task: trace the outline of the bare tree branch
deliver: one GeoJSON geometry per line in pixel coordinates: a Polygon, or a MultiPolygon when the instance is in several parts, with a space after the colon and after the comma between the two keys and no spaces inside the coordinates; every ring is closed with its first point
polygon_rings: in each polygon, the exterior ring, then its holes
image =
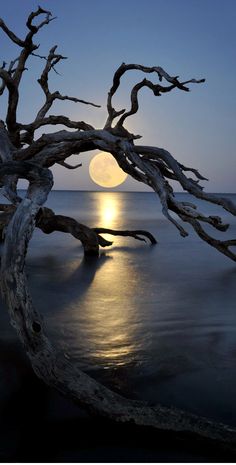
{"type": "Polygon", "coordinates": [[[168,92],[177,87],[178,88],[185,91],[190,91],[186,84],[191,83],[201,83],[205,82],[205,79],[195,80],[197,79],[191,79],[182,83],[178,81],[178,76],[171,77],[169,74],[160,67],[147,67],[142,65],[136,64],[128,64],[122,63],[115,73],[113,80],[113,85],[108,93],[107,106],[108,114],[108,118],[105,125],[105,129],[111,127],[113,120],[118,116],[123,115],[120,119],[117,124],[118,126],[122,126],[125,119],[129,116],[137,112],[138,106],[137,94],[140,89],[145,86],[151,88],[153,91],[154,95],[158,96],[164,92],[168,92]],[[171,83],[171,86],[165,87],[153,83],[145,79],[134,87],[131,92],[131,111],[124,114],[125,110],[116,111],[112,105],[112,98],[120,85],[120,80],[124,73],[130,70],[137,70],[141,71],[145,73],[156,73],[158,76],[160,81],[164,79],[170,83],[171,83]]]}
{"type": "Polygon", "coordinates": [[[185,191],[200,199],[219,205],[232,214],[236,216],[236,207],[229,199],[204,193],[200,181],[207,179],[194,168],[189,168],[180,163],[166,150],[156,147],[135,145],[135,140],[141,137],[130,133],[123,125],[128,116],[135,114],[139,109],[138,91],[147,86],[157,97],[176,88],[188,92],[187,84],[202,83],[204,79],[179,82],[178,76],[171,76],[161,67],[148,67],[137,64],[122,64],[114,74],[113,85],[108,93],[107,104],[108,117],[104,129],[95,129],[88,123],[81,121],[73,121],[62,115],[46,115],[55,100],[65,100],[99,106],[87,101],[50,91],[48,81],[50,72],[64,57],[56,52],[57,46],[52,47],[47,58],[34,52],[39,48],[32,40],[39,30],[54,19],[49,11],[39,8],[28,16],[26,24],[28,31],[24,41],[18,37],[0,19],[0,27],[10,40],[22,49],[19,57],[7,67],[5,61],[0,69],[1,86],[0,95],[7,89],[9,95],[6,122],[0,122],[0,186],[12,205],[0,205],[0,226],[1,238],[5,233],[1,266],[1,291],[7,302],[11,321],[25,347],[35,373],[48,384],[94,413],[122,422],[132,422],[172,431],[185,431],[236,446],[236,430],[178,410],[164,408],[159,405],[151,406],[145,403],[128,400],[109,390],[70,364],[51,344],[45,333],[42,319],[33,305],[27,284],[25,272],[25,260],[29,241],[36,226],[48,234],[54,231],[61,231],[69,233],[82,242],[86,254],[98,255],[99,248],[111,245],[101,234],[131,236],[138,240],[148,239],[152,245],[156,243],[155,238],[145,230],[123,231],[101,228],[89,228],[66,216],[56,214],[44,206],[53,184],[52,174],[48,168],[56,163],[72,170],[81,165],[70,166],[66,161],[71,155],[96,149],[110,152],[123,170],[136,180],[150,186],[159,195],[163,213],[174,225],[185,238],[188,234],[180,222],[188,223],[199,237],[232,260],[236,261],[236,254],[230,249],[236,246],[236,239],[221,241],[212,237],[202,228],[202,223],[219,231],[225,232],[228,227],[219,216],[204,216],[192,202],[177,201],[170,180],[177,181],[185,191]],[[45,96],[45,102],[38,112],[34,121],[29,124],[22,124],[17,121],[20,82],[26,67],[27,58],[32,54],[47,60],[38,81],[45,96]],[[135,85],[131,91],[131,107],[129,111],[113,109],[112,99],[120,85],[121,78],[129,69],[159,76],[158,84],[145,79],[135,85]],[[34,132],[44,126],[61,124],[74,131],[65,130],[44,134],[34,141],[34,132]],[[26,196],[23,200],[17,195],[17,184],[19,177],[30,181],[26,196]],[[194,179],[187,177],[186,172],[192,173],[194,179]],[[114,119],[118,117],[118,121],[113,128],[114,119]],[[168,85],[159,84],[167,80],[168,85]]]}
{"type": "Polygon", "coordinates": [[[25,41],[17,37],[14,32],[13,32],[7,27],[2,18],[0,18],[0,27],[6,34],[10,39],[13,42],[17,45],[21,46],[19,47],[24,47],[25,43],[25,41]]]}
{"type": "Polygon", "coordinates": [[[59,162],[58,163],[58,164],[66,168],[66,169],[73,170],[78,168],[82,166],[82,163],[77,164],[73,166],[63,161],[59,162]]]}
{"type": "MultiPolygon", "coordinates": [[[[111,152],[115,157],[122,169],[133,176],[136,179],[152,187],[161,199],[163,215],[177,227],[183,237],[188,235],[186,229],[169,213],[172,211],[178,215],[181,220],[184,214],[185,222],[188,217],[190,225],[193,218],[209,224],[213,227],[221,231],[225,231],[229,226],[222,223],[220,218],[212,216],[206,217],[195,209],[189,207],[176,201],[171,187],[165,177],[176,180],[181,184],[183,188],[197,197],[219,205],[234,214],[236,213],[236,207],[227,199],[204,193],[202,188],[198,183],[199,179],[203,179],[203,176],[196,170],[185,167],[177,162],[168,151],[154,147],[135,146],[132,141],[118,137],[105,130],[90,130],[92,131],[74,132],[60,131],[54,134],[48,134],[42,137],[31,146],[30,151],[23,150],[24,158],[28,152],[35,162],[44,164],[44,166],[49,166],[55,162],[64,161],[66,155],[74,153],[79,153],[83,148],[84,141],[91,141],[95,145],[94,148],[100,148],[111,152]],[[197,181],[185,176],[184,171],[191,171],[196,175],[197,181]],[[35,144],[36,153],[31,152],[35,144]]],[[[226,247],[219,247],[217,242],[212,237],[212,246],[216,247],[223,254],[226,247]]],[[[234,259],[235,255],[232,251],[230,258],[234,259]]]]}
{"type": "Polygon", "coordinates": [[[67,100],[72,101],[76,103],[81,103],[91,105],[95,107],[100,107],[100,106],[90,102],[73,97],[65,96],[61,95],[58,91],[51,93],[48,86],[48,77],[49,73],[54,66],[61,60],[67,58],[63,56],[55,53],[57,46],[56,44],[54,47],[52,47],[49,53],[45,67],[38,81],[46,97],[46,100],[43,106],[39,111],[36,117],[35,121],[39,120],[45,117],[46,114],[51,107],[53,103],[56,99],[61,100],[67,100]]]}
{"type": "Polygon", "coordinates": [[[146,241],[145,237],[146,238],[149,239],[150,243],[153,245],[157,244],[157,242],[153,235],[147,231],[141,230],[132,230],[134,231],[126,230],[117,230],[106,228],[93,228],[93,232],[94,231],[98,234],[109,234],[115,236],[119,236],[132,237],[138,240],[142,241],[146,241]]]}
{"type": "Polygon", "coordinates": [[[221,206],[232,214],[236,216],[236,207],[233,202],[229,199],[223,197],[219,197],[213,194],[203,192],[201,186],[195,183],[191,179],[186,177],[183,172],[181,168],[182,165],[178,163],[172,155],[166,150],[162,148],[155,147],[149,146],[134,146],[133,149],[136,153],[146,155],[150,154],[151,157],[156,157],[164,161],[171,170],[177,175],[179,183],[180,183],[184,190],[190,193],[196,197],[210,202],[221,206]]]}
{"type": "MultiPolygon", "coordinates": [[[[183,90],[188,91],[188,88],[182,87],[180,87],[176,84],[175,84],[168,86],[162,86],[159,84],[154,84],[150,81],[145,78],[139,83],[134,86],[131,92],[131,107],[130,111],[124,113],[118,121],[116,126],[122,126],[124,122],[127,117],[137,113],[138,109],[139,109],[138,98],[138,93],[141,88],[146,87],[150,88],[155,96],[161,96],[162,93],[166,93],[177,87],[181,88],[183,90]]],[[[184,84],[191,82],[200,83],[204,82],[204,78],[203,80],[198,80],[191,79],[193,80],[187,81],[184,84]]]]}
{"type": "Polygon", "coordinates": [[[32,123],[28,124],[19,124],[19,128],[30,132],[33,131],[33,132],[43,126],[48,125],[63,125],[69,128],[77,129],[82,130],[87,130],[94,129],[94,127],[89,124],[82,121],[73,121],[66,117],[62,115],[50,115],[50,116],[40,119],[36,120],[32,123]]]}
{"type": "Polygon", "coordinates": [[[28,28],[31,31],[32,35],[36,34],[38,31],[40,29],[45,25],[57,18],[56,17],[52,17],[52,13],[49,11],[44,9],[39,6],[38,5],[38,10],[34,12],[31,13],[28,18],[26,24],[28,28]],[[37,25],[32,24],[32,22],[34,19],[35,18],[41,15],[41,14],[46,15],[45,19],[40,23],[36,26],[37,25]]]}
{"type": "Polygon", "coordinates": [[[39,7],[37,11],[31,13],[28,18],[26,25],[30,30],[23,41],[18,38],[14,33],[7,28],[3,20],[0,20],[0,26],[3,30],[13,42],[20,46],[22,50],[18,60],[18,64],[12,77],[12,81],[9,80],[10,74],[9,72],[9,77],[3,74],[1,69],[0,76],[7,86],[9,93],[9,101],[6,121],[9,133],[12,140],[16,147],[20,147],[20,140],[16,114],[18,105],[19,95],[18,90],[22,75],[25,69],[25,65],[28,58],[31,53],[39,47],[32,42],[33,37],[44,25],[49,23],[54,18],[50,18],[51,13],[39,7]],[[43,14],[47,17],[37,26],[32,24],[33,19],[43,14]]]}
{"type": "MultiPolygon", "coordinates": [[[[8,79],[8,78],[7,74],[6,74],[2,76],[2,83],[0,89],[0,96],[2,95],[6,87],[6,82],[8,79]]],[[[19,59],[20,58],[16,58],[16,59],[11,61],[8,68],[7,72],[10,77],[14,71],[15,71],[13,67],[19,59]]],[[[1,67],[0,70],[1,73],[1,69],[3,70],[5,69],[5,67],[6,63],[4,62],[2,67],[2,69],[1,67]]],[[[11,82],[13,81],[8,81],[11,82]]]]}
{"type": "MultiPolygon", "coordinates": [[[[148,239],[152,245],[156,244],[157,242],[153,235],[147,231],[141,230],[116,230],[105,228],[89,228],[70,217],[62,215],[57,215],[49,208],[44,207],[39,210],[36,219],[36,226],[46,234],[50,234],[55,231],[69,233],[81,242],[83,246],[85,256],[99,256],[99,246],[104,247],[110,246],[114,243],[101,236],[101,234],[107,234],[115,236],[122,236],[135,238],[136,240],[145,241],[148,239]]],[[[0,214],[0,233],[7,227],[16,209],[17,208],[13,205],[0,204],[0,209],[3,213],[0,214]]]]}
{"type": "MultiPolygon", "coordinates": [[[[132,422],[138,425],[152,426],[160,430],[183,432],[188,431],[195,435],[214,440],[235,447],[236,433],[235,429],[188,413],[177,409],[163,407],[159,405],[152,406],[144,402],[129,400],[115,393],[91,378],[74,366],[61,354],[51,344],[45,333],[42,319],[34,307],[29,292],[24,267],[24,262],[29,240],[32,234],[37,213],[45,201],[52,182],[46,170],[40,172],[31,168],[25,162],[24,169],[30,179],[30,185],[27,197],[18,207],[8,227],[1,264],[2,274],[1,284],[3,293],[6,297],[11,319],[21,341],[27,349],[27,354],[34,370],[38,377],[51,386],[55,388],[64,395],[71,398],[78,404],[88,409],[88,411],[123,423],[132,422]],[[44,191],[39,186],[38,177],[44,181],[44,191]]],[[[0,172],[0,180],[2,174],[19,168],[15,165],[0,172]]]]}
{"type": "MultiPolygon", "coordinates": [[[[30,143],[33,141],[35,128],[48,124],[62,124],[54,119],[47,121],[45,116],[55,100],[66,100],[78,103],[100,107],[100,106],[92,102],[62,94],[58,91],[51,93],[48,86],[48,76],[51,69],[55,70],[55,65],[60,61],[65,59],[66,57],[56,53],[57,46],[52,47],[47,58],[35,53],[38,46],[33,43],[33,38],[41,28],[53,20],[53,18],[50,11],[44,9],[39,6],[37,10],[31,13],[28,18],[26,24],[29,30],[24,40],[19,39],[13,32],[8,29],[3,20],[0,20],[0,26],[12,41],[22,48],[19,58],[17,59],[18,63],[13,73],[13,61],[7,72],[4,67],[0,68],[0,76],[2,80],[2,84],[0,88],[0,96],[7,86],[9,93],[9,102],[6,120],[8,130],[12,141],[16,147],[20,147],[21,143],[30,143]],[[17,121],[17,110],[19,98],[18,88],[25,68],[26,61],[31,54],[46,59],[46,64],[38,81],[45,95],[46,100],[42,107],[38,112],[34,122],[27,126],[29,128],[24,128],[26,132],[22,135],[19,134],[22,127],[17,121]],[[37,25],[33,24],[34,19],[42,15],[46,17],[37,25]]],[[[67,118],[66,126],[74,128],[79,127],[78,123],[72,122],[67,118]]]]}

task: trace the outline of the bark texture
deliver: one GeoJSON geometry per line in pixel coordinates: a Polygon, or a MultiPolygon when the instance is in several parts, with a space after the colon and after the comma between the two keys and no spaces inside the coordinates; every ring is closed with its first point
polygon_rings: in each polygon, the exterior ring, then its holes
{"type": "MultiPolygon", "coordinates": [[[[45,234],[49,234],[55,231],[69,233],[81,242],[83,247],[85,256],[99,256],[99,246],[104,247],[110,246],[114,243],[101,236],[101,234],[107,234],[115,236],[119,236],[132,237],[140,241],[145,241],[148,239],[151,245],[157,244],[157,241],[151,233],[143,230],[132,230],[134,231],[126,230],[116,230],[105,228],[90,228],[78,222],[74,219],[70,217],[62,215],[56,215],[50,208],[44,207],[39,209],[36,219],[36,227],[42,230],[45,234]]],[[[0,204],[0,230],[0,238],[3,242],[6,229],[15,211],[15,205],[0,204]]]]}
{"type": "Polygon", "coordinates": [[[58,91],[51,91],[49,84],[49,74],[64,57],[57,52],[57,45],[51,48],[47,56],[42,56],[35,52],[39,47],[34,43],[34,39],[40,29],[46,26],[54,19],[49,11],[39,8],[28,16],[26,24],[28,31],[24,39],[19,38],[0,18],[0,28],[20,50],[19,56],[8,65],[4,62],[0,70],[0,94],[9,93],[5,121],[0,122],[0,187],[11,205],[1,205],[0,232],[4,241],[1,260],[1,291],[7,303],[11,320],[24,346],[36,374],[48,384],[92,412],[120,422],[130,422],[166,430],[188,432],[235,447],[236,429],[175,409],[165,408],[159,405],[151,406],[145,403],[126,399],[103,386],[70,364],[68,360],[53,347],[47,336],[42,319],[33,304],[28,288],[25,270],[25,260],[29,241],[36,226],[47,234],[57,230],[69,233],[81,241],[86,254],[98,255],[100,246],[112,245],[100,234],[131,236],[139,240],[148,239],[153,245],[157,241],[147,230],[121,231],[99,228],[89,228],[66,216],[56,214],[45,206],[46,201],[53,184],[53,178],[50,169],[57,162],[67,169],[76,169],[65,161],[70,155],[97,149],[110,152],[123,170],[137,180],[151,187],[160,198],[163,213],[184,238],[188,234],[182,223],[189,223],[199,237],[232,260],[236,262],[235,246],[236,240],[217,240],[203,228],[204,224],[223,233],[229,227],[217,216],[204,216],[194,204],[176,200],[171,184],[171,180],[178,181],[184,190],[199,199],[219,205],[232,215],[236,215],[236,207],[229,199],[204,193],[200,181],[207,179],[195,169],[187,167],[180,163],[167,151],[161,148],[135,144],[141,136],[132,134],[124,126],[127,118],[135,114],[139,107],[138,96],[141,89],[146,86],[156,97],[174,90],[189,91],[188,84],[204,83],[204,79],[180,81],[178,76],[172,76],[159,66],[148,67],[137,64],[122,64],[114,74],[113,83],[107,98],[107,118],[103,128],[97,129],[83,121],[73,121],[63,115],[47,115],[55,100],[68,100],[77,104],[98,105],[80,98],[63,95],[58,91]],[[20,86],[29,56],[42,60],[44,65],[38,82],[44,97],[43,106],[36,111],[34,120],[26,124],[18,121],[17,116],[20,86]],[[159,83],[155,84],[146,77],[134,86],[130,95],[131,102],[130,109],[114,109],[113,97],[120,85],[122,76],[130,70],[138,70],[142,73],[157,76],[159,83]],[[65,129],[45,134],[37,138],[35,130],[48,126],[64,125],[65,129]],[[28,179],[29,185],[25,198],[21,198],[17,191],[18,178],[28,179]]]}

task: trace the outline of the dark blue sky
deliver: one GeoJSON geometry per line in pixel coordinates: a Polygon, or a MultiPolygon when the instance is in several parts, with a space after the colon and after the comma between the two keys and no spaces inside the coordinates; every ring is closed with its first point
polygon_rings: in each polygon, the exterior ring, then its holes
{"type": "MultiPolygon", "coordinates": [[[[236,64],[235,60],[236,38],[236,0],[198,0],[122,0],[118,1],[108,0],[48,0],[40,3],[42,7],[49,9],[59,18],[43,29],[38,38],[41,47],[39,53],[46,54],[52,45],[58,44],[60,52],[69,58],[58,66],[61,76],[51,74],[51,88],[72,95],[102,104],[102,110],[77,104],[60,102],[51,113],[64,113],[74,119],[83,119],[98,127],[102,127],[106,118],[106,97],[115,70],[122,62],[139,63],[149,66],[160,65],[171,75],[178,75],[183,79],[206,77],[206,84],[193,85],[189,94],[177,90],[156,99],[147,88],[140,94],[140,109],[138,114],[130,119],[127,125],[131,131],[143,135],[142,143],[166,148],[181,162],[197,168],[211,180],[206,185],[206,190],[218,192],[235,192],[236,171],[235,152],[236,142],[235,111],[235,88],[236,64]]],[[[28,122],[33,118],[34,112],[41,104],[43,96],[36,81],[44,62],[34,57],[31,61],[33,68],[25,73],[19,118],[28,122]]],[[[37,2],[26,0],[9,0],[1,3],[1,17],[22,37],[25,31],[25,18],[30,11],[37,8],[37,2]]],[[[59,167],[54,169],[56,188],[82,189],[97,189],[88,176],[88,164],[93,154],[82,156],[83,168],[70,173],[59,167]]],[[[117,107],[129,107],[129,89],[144,76],[139,73],[131,72],[124,79],[122,87],[116,97],[117,107]]],[[[17,51],[1,34],[1,59],[9,60],[17,55],[17,51]]],[[[143,185],[128,179],[120,189],[127,190],[141,190],[143,185]]],[[[1,118],[5,114],[1,105],[1,118]]]]}

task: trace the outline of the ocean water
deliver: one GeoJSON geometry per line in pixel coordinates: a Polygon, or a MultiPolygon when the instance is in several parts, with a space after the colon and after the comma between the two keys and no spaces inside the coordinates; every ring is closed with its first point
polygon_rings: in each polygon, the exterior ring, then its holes
{"type": "MultiPolygon", "coordinates": [[[[159,200],[154,193],[131,193],[52,191],[47,203],[56,213],[74,217],[80,222],[92,227],[101,226],[116,229],[145,229],[153,233],[159,243],[154,246],[125,237],[106,237],[114,241],[112,246],[102,250],[98,259],[84,260],[82,247],[78,241],[70,235],[57,232],[47,236],[37,229],[30,244],[27,260],[27,272],[34,301],[45,320],[50,336],[56,345],[76,364],[92,376],[124,395],[182,408],[236,426],[236,366],[236,264],[205,243],[187,226],[190,235],[183,239],[176,228],[163,217],[159,200]]],[[[220,233],[209,227],[215,237],[236,238],[236,219],[219,207],[193,199],[204,214],[219,215],[231,225],[227,233],[220,233]]],[[[0,336],[2,340],[12,339],[14,330],[7,326],[7,313],[1,312],[0,336]]],[[[178,199],[193,200],[188,194],[176,194],[178,199]]],[[[236,203],[236,195],[225,193],[236,203]]]]}

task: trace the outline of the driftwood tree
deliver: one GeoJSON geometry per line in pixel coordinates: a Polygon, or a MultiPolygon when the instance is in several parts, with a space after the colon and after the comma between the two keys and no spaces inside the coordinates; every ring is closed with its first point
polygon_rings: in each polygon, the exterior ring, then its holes
{"type": "Polygon", "coordinates": [[[159,195],[163,213],[179,231],[182,236],[188,235],[182,224],[176,220],[176,215],[182,222],[189,223],[200,238],[236,262],[236,255],[232,250],[236,240],[221,241],[212,237],[203,227],[204,222],[220,231],[226,231],[228,227],[218,216],[204,216],[193,203],[181,202],[176,199],[169,180],[177,180],[183,189],[197,198],[219,205],[232,214],[236,215],[236,207],[229,199],[205,193],[199,182],[205,179],[196,169],[187,167],[180,163],[167,151],[161,148],[139,145],[135,142],[141,137],[131,134],[124,126],[127,118],[138,112],[138,93],[144,87],[148,87],[156,97],[173,90],[189,91],[188,84],[202,83],[205,79],[191,79],[183,82],[176,76],[171,76],[159,66],[149,67],[137,64],[122,64],[114,74],[113,83],[107,98],[107,119],[102,129],[97,129],[82,121],[73,121],[62,115],[48,114],[55,100],[65,100],[96,106],[92,103],[51,90],[49,84],[49,74],[64,57],[57,52],[57,46],[52,47],[44,61],[44,67],[38,81],[45,98],[33,121],[27,124],[19,123],[17,116],[20,84],[26,69],[27,60],[31,56],[41,56],[36,53],[38,46],[34,42],[37,32],[54,19],[50,12],[38,7],[37,11],[30,13],[26,23],[28,31],[24,39],[19,38],[0,18],[0,28],[20,50],[19,56],[9,64],[3,62],[0,71],[1,84],[0,94],[9,93],[5,120],[0,123],[0,180],[2,192],[11,204],[1,204],[0,222],[3,242],[1,260],[1,292],[7,303],[12,324],[24,346],[35,373],[47,383],[93,413],[121,422],[132,422],[165,430],[186,431],[208,438],[219,440],[231,445],[235,444],[236,431],[224,425],[177,410],[127,399],[103,386],[72,365],[51,343],[47,337],[43,322],[31,299],[25,272],[25,259],[29,241],[36,226],[47,234],[57,230],[70,233],[82,242],[85,254],[99,255],[99,248],[112,244],[100,235],[104,233],[130,235],[137,239],[155,241],[154,237],[146,231],[115,231],[97,228],[91,229],[66,216],[57,215],[45,206],[48,195],[53,185],[53,178],[50,168],[57,163],[68,169],[74,168],[65,161],[69,156],[96,149],[110,152],[123,170],[137,180],[151,187],[159,195]],[[157,85],[145,77],[132,88],[130,110],[116,110],[113,106],[113,97],[119,87],[122,76],[130,70],[139,70],[146,75],[155,75],[160,79],[157,85]],[[35,137],[36,130],[45,126],[52,126],[63,125],[66,129],[35,137]],[[29,185],[25,198],[20,198],[17,188],[19,177],[28,180],[29,185]],[[192,173],[194,178],[188,177],[187,173],[192,173]]]}

